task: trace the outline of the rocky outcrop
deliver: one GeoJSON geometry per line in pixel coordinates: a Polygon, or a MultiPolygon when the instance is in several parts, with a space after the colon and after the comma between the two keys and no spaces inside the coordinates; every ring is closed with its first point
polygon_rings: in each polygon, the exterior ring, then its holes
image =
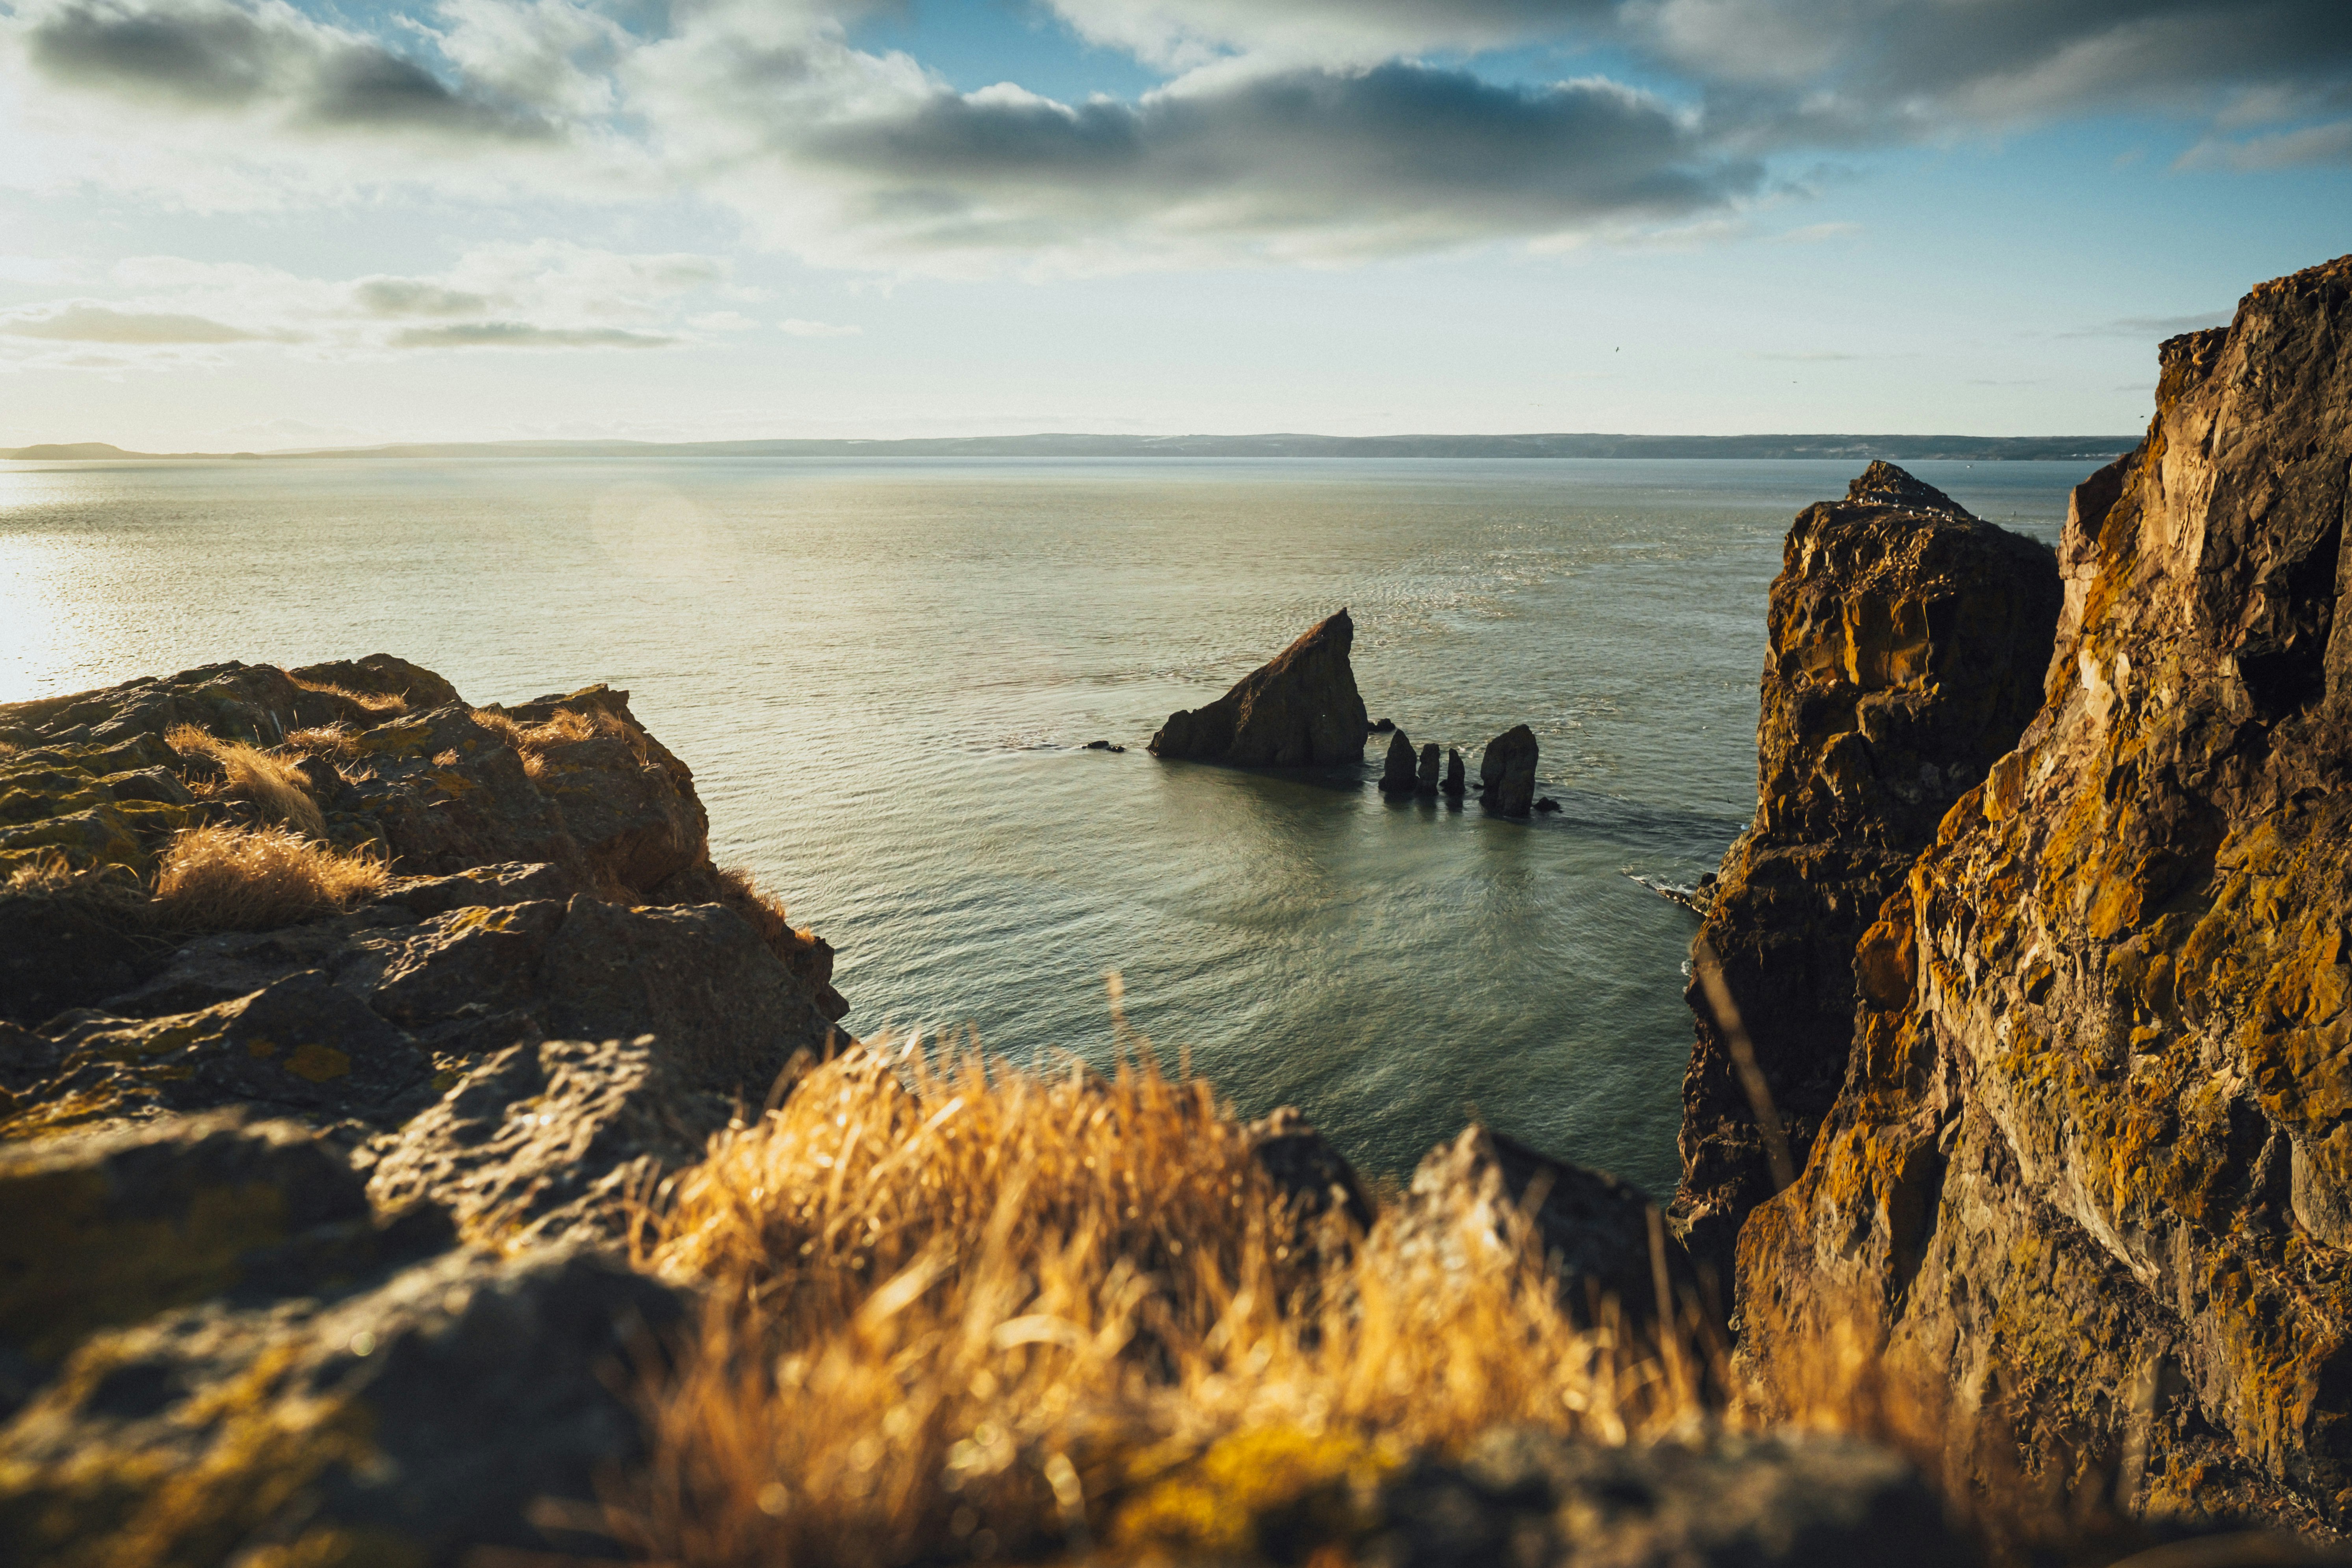
{"type": "Polygon", "coordinates": [[[1507,816],[1523,816],[1530,815],[1539,746],[1530,728],[1521,723],[1489,742],[1481,755],[1481,801],[1507,816]]]}
{"type": "Polygon", "coordinates": [[[1465,792],[1466,776],[1464,760],[1458,749],[1449,748],[1446,756],[1444,777],[1441,787],[1445,795],[1459,799],[1465,792]]]}
{"type": "MultiPolygon", "coordinates": [[[[1940,492],[1882,461],[1853,480],[1845,500],[1809,507],[1792,525],[1769,599],[1767,660],[1760,689],[1758,811],[1751,826],[1727,850],[1694,952],[1711,952],[1744,1029],[1798,1168],[1843,1078],[1853,1009],[1853,953],[1862,932],[1952,806],[2008,751],[2038,708],[2061,600],[2056,562],[2043,545],[1975,519],[1940,492]]],[[[1696,1257],[1727,1285],[1735,1235],[1748,1211],[1774,1191],[1769,1152],[1727,1032],[1695,966],[1688,995],[1698,1030],[1684,1087],[1683,1177],[1673,1216],[1696,1257]]]]}
{"type": "Polygon", "coordinates": [[[1360,763],[1368,728],[1367,713],[1349,664],[1354,626],[1344,608],[1310,629],[1265,665],[1234,686],[1222,699],[1200,710],[1174,712],[1150,742],[1150,750],[1160,758],[1205,761],[1248,766],[1325,767],[1360,763]]]}
{"type": "Polygon", "coordinates": [[[1421,747],[1415,783],[1415,793],[1424,796],[1433,796],[1438,793],[1441,765],[1440,748],[1433,742],[1421,747]]]}
{"type": "Polygon", "coordinates": [[[2012,751],[1958,802],[1859,944],[1860,998],[1846,1081],[1800,1182],[1754,1214],[1738,1241],[1745,1333],[1759,1372],[1784,1371],[1794,1337],[1834,1315],[1861,1315],[1894,1359],[2001,1406],[2036,1469],[2107,1469],[2128,1502],[2152,1510],[2244,1506],[2352,1524],[2352,631],[2339,616],[2352,446],[2352,257],[2255,288],[2228,327],[2165,342],[2155,417],[2140,447],[2076,488],[2060,552],[2065,595],[2043,706],[2012,751]]]}
{"type": "Polygon", "coordinates": [[[690,773],[634,721],[625,694],[599,687],[510,709],[471,709],[432,673],[384,657],[293,671],[235,665],[0,710],[0,1560],[33,1563],[456,1564],[494,1552],[608,1555],[597,1482],[644,1450],[629,1378],[652,1374],[692,1303],[620,1260],[630,1215],[799,1058],[842,1043],[829,950],[740,877],[713,867],[690,773]],[[350,898],[270,930],[205,930],[153,879],[186,828],[266,828],[299,816],[328,849],[391,863],[350,898]],[[230,791],[232,765],[265,769],[316,816],[230,791]]]}

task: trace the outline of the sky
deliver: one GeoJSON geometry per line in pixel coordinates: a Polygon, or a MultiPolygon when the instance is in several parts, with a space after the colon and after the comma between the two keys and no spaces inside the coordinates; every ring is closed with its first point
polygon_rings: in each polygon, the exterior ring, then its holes
{"type": "Polygon", "coordinates": [[[2352,4],[2345,0],[0,0],[0,446],[99,439],[142,450],[275,449],[406,440],[914,436],[1021,433],[1470,432],[2126,434],[2146,424],[2161,338],[2222,321],[2252,284],[2352,250],[2352,4]]]}

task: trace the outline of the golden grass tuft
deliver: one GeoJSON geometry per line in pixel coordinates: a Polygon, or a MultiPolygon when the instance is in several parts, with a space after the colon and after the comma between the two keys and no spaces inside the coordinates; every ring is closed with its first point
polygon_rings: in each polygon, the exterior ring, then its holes
{"type": "Polygon", "coordinates": [[[310,795],[303,774],[293,763],[247,743],[219,739],[192,725],[174,726],[165,736],[166,743],[182,755],[196,753],[207,756],[222,770],[225,779],[203,792],[246,802],[258,808],[268,819],[311,838],[324,838],[326,830],[323,814],[310,795]]]}
{"type": "Polygon", "coordinates": [[[374,853],[341,851],[283,828],[254,829],[206,825],[176,833],[163,853],[154,885],[155,910],[166,924],[187,930],[267,930],[347,910],[380,892],[390,879],[386,862],[374,853]]]}
{"type": "Polygon", "coordinates": [[[719,903],[744,920],[778,955],[789,960],[814,942],[814,928],[793,928],[786,907],[781,899],[765,889],[750,868],[739,866],[716,868],[719,903]]]}
{"type": "Polygon", "coordinates": [[[562,744],[604,738],[626,741],[642,764],[652,760],[644,734],[617,717],[604,710],[562,709],[540,723],[525,726],[501,711],[476,710],[472,715],[475,723],[512,745],[520,755],[526,773],[535,779],[545,775],[552,749],[562,744]]]}
{"type": "Polygon", "coordinates": [[[1443,1246],[1389,1215],[1364,1236],[1336,1216],[1297,1221],[1204,1082],[1165,1077],[1146,1056],[1115,1076],[1023,1070],[966,1052],[934,1065],[911,1044],[892,1055],[866,1047],[808,1072],[780,1107],[729,1134],[640,1216],[639,1263],[709,1290],[698,1346],[649,1397],[656,1452],[645,1486],[615,1505],[616,1526],[652,1559],[682,1564],[896,1563],[927,1557],[1045,1554],[1108,1543],[1118,1555],[1247,1556],[1259,1518],[1304,1519],[1335,1546],[1359,1526],[1366,1489],[1416,1447],[1453,1445],[1501,1422],[1622,1441],[1687,1416],[1696,1394],[1674,1360],[1637,1354],[1610,1330],[1579,1331],[1563,1311],[1538,1247],[1498,1244],[1474,1222],[1443,1246]]]}
{"type": "Polygon", "coordinates": [[[289,679],[297,688],[348,700],[376,719],[386,719],[407,713],[410,705],[406,697],[401,694],[364,692],[328,682],[313,680],[289,675],[289,679]]]}
{"type": "Polygon", "coordinates": [[[346,721],[338,721],[326,725],[305,728],[289,732],[283,749],[302,755],[319,757],[334,763],[352,763],[359,759],[361,751],[358,742],[359,731],[346,721]]]}
{"type": "Polygon", "coordinates": [[[62,852],[53,850],[37,856],[14,867],[0,886],[0,889],[11,894],[55,894],[71,889],[84,879],[62,852]]]}

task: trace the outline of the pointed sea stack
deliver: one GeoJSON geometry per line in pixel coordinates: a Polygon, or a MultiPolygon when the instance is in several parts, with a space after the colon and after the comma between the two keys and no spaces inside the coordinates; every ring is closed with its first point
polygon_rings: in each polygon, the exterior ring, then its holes
{"type": "Polygon", "coordinates": [[[1528,726],[1522,723],[1496,737],[1486,745],[1481,760],[1481,800],[1507,816],[1523,816],[1529,815],[1539,749],[1536,738],[1528,726]]]}
{"type": "Polygon", "coordinates": [[[1466,774],[1464,760],[1458,749],[1448,748],[1443,790],[1447,795],[1458,798],[1465,793],[1466,774]]]}
{"type": "Polygon", "coordinates": [[[1421,795],[1434,796],[1438,791],[1441,763],[1440,748],[1433,742],[1423,744],[1420,752],[1415,790],[1421,795]]]}
{"type": "Polygon", "coordinates": [[[1214,762],[1248,766],[1306,767],[1360,763],[1367,730],[1367,714],[1349,662],[1354,627],[1345,608],[1315,626],[1216,701],[1199,710],[1174,712],[1149,743],[1150,752],[1162,759],[1214,762]]]}
{"type": "Polygon", "coordinates": [[[1416,765],[1414,750],[1406,733],[1399,729],[1394,731],[1386,756],[1383,773],[1378,786],[1384,794],[1411,794],[1416,785],[1416,765]]]}

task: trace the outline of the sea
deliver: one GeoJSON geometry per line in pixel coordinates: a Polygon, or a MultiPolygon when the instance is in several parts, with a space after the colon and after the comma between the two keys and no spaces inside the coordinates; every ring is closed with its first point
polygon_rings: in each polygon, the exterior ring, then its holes
{"type": "MultiPolygon", "coordinates": [[[[1242,1115],[1294,1104],[1368,1171],[1397,1176],[1471,1119],[1668,1196],[1690,1023],[1682,994],[1694,917],[1644,884],[1685,885],[1711,868],[1753,812],[1766,596],[1793,514],[1843,492],[1858,464],[1811,460],[284,459],[0,464],[0,701],[66,692],[232,658],[288,666],[387,650],[439,671],[474,702],[513,701],[606,681],[696,773],[719,862],[746,866],[835,947],[852,1031],[980,1047],[1017,1062],[1108,1064],[1139,1047],[1207,1077],[1242,1115]],[[1144,747],[1171,710],[1200,706],[1343,605],[1358,627],[1352,664],[1371,714],[1465,755],[1518,722],[1539,738],[1538,790],[1562,809],[1524,821],[1444,802],[1385,800],[1372,786],[1388,737],[1372,737],[1362,769],[1304,775],[1159,762],[1144,747]]],[[[2088,463],[1906,464],[1984,518],[2051,542],[2088,463]]]]}

